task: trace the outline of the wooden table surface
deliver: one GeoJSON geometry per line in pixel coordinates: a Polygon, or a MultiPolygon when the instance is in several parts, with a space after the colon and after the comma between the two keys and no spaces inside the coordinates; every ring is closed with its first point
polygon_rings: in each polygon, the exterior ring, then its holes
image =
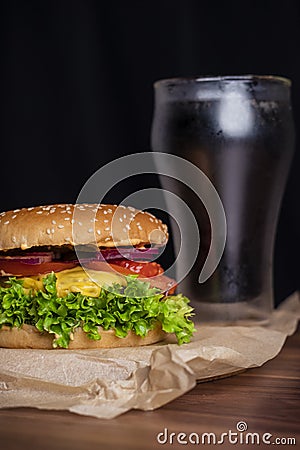
{"type": "Polygon", "coordinates": [[[241,448],[254,448],[251,444],[241,444],[241,438],[245,440],[248,432],[248,442],[255,438],[256,444],[260,440],[259,448],[266,448],[267,443],[263,444],[263,437],[271,443],[282,443],[278,447],[300,448],[300,330],[289,338],[281,353],[262,367],[249,370],[229,378],[199,384],[192,390],[176,400],[153,412],[131,411],[112,420],[100,420],[95,418],[82,416],[62,411],[42,411],[35,409],[25,408],[0,410],[0,448],[5,450],[18,449],[48,450],[129,449],[178,448],[202,448],[201,439],[205,439],[206,447],[241,448]],[[210,435],[211,445],[207,445],[209,438],[202,433],[214,433],[216,440],[222,440],[221,433],[237,432],[237,422],[245,422],[238,427],[247,426],[247,430],[230,436],[223,436],[224,444],[212,445],[214,437],[210,435]],[[234,439],[239,439],[238,444],[233,444],[234,439]],[[253,437],[249,433],[257,433],[253,437]]]}

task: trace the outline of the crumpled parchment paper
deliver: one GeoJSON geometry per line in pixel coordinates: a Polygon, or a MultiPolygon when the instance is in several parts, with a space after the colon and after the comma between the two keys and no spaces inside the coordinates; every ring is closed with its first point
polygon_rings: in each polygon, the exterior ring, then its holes
{"type": "Polygon", "coordinates": [[[204,381],[234,374],[242,370],[260,366],[277,355],[280,351],[287,337],[295,332],[300,316],[300,305],[299,296],[296,292],[284,302],[273,313],[268,326],[200,326],[191,343],[178,346],[172,337],[162,343],[145,347],[131,348],[83,350],[58,350],[0,349],[0,407],[35,407],[45,409],[68,410],[75,413],[103,418],[113,418],[131,409],[152,410],[165,404],[193,388],[197,382],[204,381]]]}

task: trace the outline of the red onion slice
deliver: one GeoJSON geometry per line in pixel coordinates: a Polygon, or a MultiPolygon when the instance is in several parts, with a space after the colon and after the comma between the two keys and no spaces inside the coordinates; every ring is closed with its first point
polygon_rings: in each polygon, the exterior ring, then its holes
{"type": "Polygon", "coordinates": [[[3,261],[9,261],[26,264],[32,265],[39,264],[52,261],[54,256],[52,252],[33,252],[31,253],[27,253],[26,255],[6,256],[1,255],[0,258],[0,262],[3,261]]]}
{"type": "Polygon", "coordinates": [[[161,253],[161,249],[157,247],[151,248],[145,248],[141,249],[133,248],[119,247],[121,248],[103,249],[100,251],[88,254],[89,253],[78,251],[77,255],[79,262],[83,264],[93,261],[113,262],[115,260],[122,260],[126,259],[132,261],[150,262],[154,261],[159,257],[161,253]]]}
{"type": "Polygon", "coordinates": [[[120,248],[119,250],[116,248],[112,249],[102,250],[96,253],[93,258],[100,261],[122,259],[128,259],[134,261],[141,261],[143,260],[148,261],[152,261],[156,259],[160,255],[160,251],[158,247],[151,248],[140,249],[136,248],[120,248]]]}

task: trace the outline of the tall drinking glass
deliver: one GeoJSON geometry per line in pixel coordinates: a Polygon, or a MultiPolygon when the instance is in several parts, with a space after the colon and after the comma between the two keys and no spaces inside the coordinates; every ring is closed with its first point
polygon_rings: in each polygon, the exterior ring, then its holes
{"type": "MultiPolygon", "coordinates": [[[[278,215],[290,164],[292,159],[294,142],[294,130],[290,94],[290,81],[283,77],[250,75],[195,78],[180,78],[161,80],[155,83],[155,106],[152,127],[152,150],[179,156],[193,163],[210,179],[218,193],[224,208],[227,225],[227,236],[224,251],[218,267],[205,283],[198,283],[198,277],[211,245],[211,226],[206,209],[190,188],[174,178],[161,177],[162,188],[177,194],[193,211],[200,230],[201,246],[195,264],[180,284],[180,290],[189,296],[200,320],[208,321],[259,322],[267,319],[273,307],[273,251],[278,215]]],[[[180,272],[190,268],[189,248],[181,249],[183,256],[180,261],[180,272]]],[[[183,213],[179,207],[169,213],[184,220],[183,213]]],[[[180,242],[175,238],[175,254],[179,251],[180,242]]],[[[180,162],[177,169],[180,175],[180,162]]]]}

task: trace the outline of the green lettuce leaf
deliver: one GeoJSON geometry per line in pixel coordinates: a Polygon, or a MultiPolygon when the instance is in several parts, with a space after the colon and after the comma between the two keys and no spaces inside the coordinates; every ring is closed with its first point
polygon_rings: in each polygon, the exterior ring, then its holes
{"type": "Polygon", "coordinates": [[[0,287],[0,328],[4,325],[15,327],[20,327],[24,324],[33,325],[41,332],[46,332],[54,334],[53,347],[67,348],[74,332],[77,327],[81,327],[90,339],[97,340],[101,339],[98,327],[101,326],[104,330],[113,329],[118,337],[125,338],[130,330],[142,337],[146,336],[148,332],[160,323],[163,330],[169,333],[175,333],[178,343],[181,344],[189,342],[195,330],[193,322],[190,318],[193,314],[193,310],[189,305],[189,300],[181,294],[164,297],[159,289],[151,287],[150,283],[139,280],[136,276],[126,276],[127,283],[126,287],[116,284],[102,288],[98,298],[85,296],[79,293],[70,293],[64,298],[57,296],[55,273],[52,273],[43,278],[44,289],[37,292],[30,291],[23,289],[22,280],[15,278],[10,278],[7,282],[5,287],[0,287]]]}

